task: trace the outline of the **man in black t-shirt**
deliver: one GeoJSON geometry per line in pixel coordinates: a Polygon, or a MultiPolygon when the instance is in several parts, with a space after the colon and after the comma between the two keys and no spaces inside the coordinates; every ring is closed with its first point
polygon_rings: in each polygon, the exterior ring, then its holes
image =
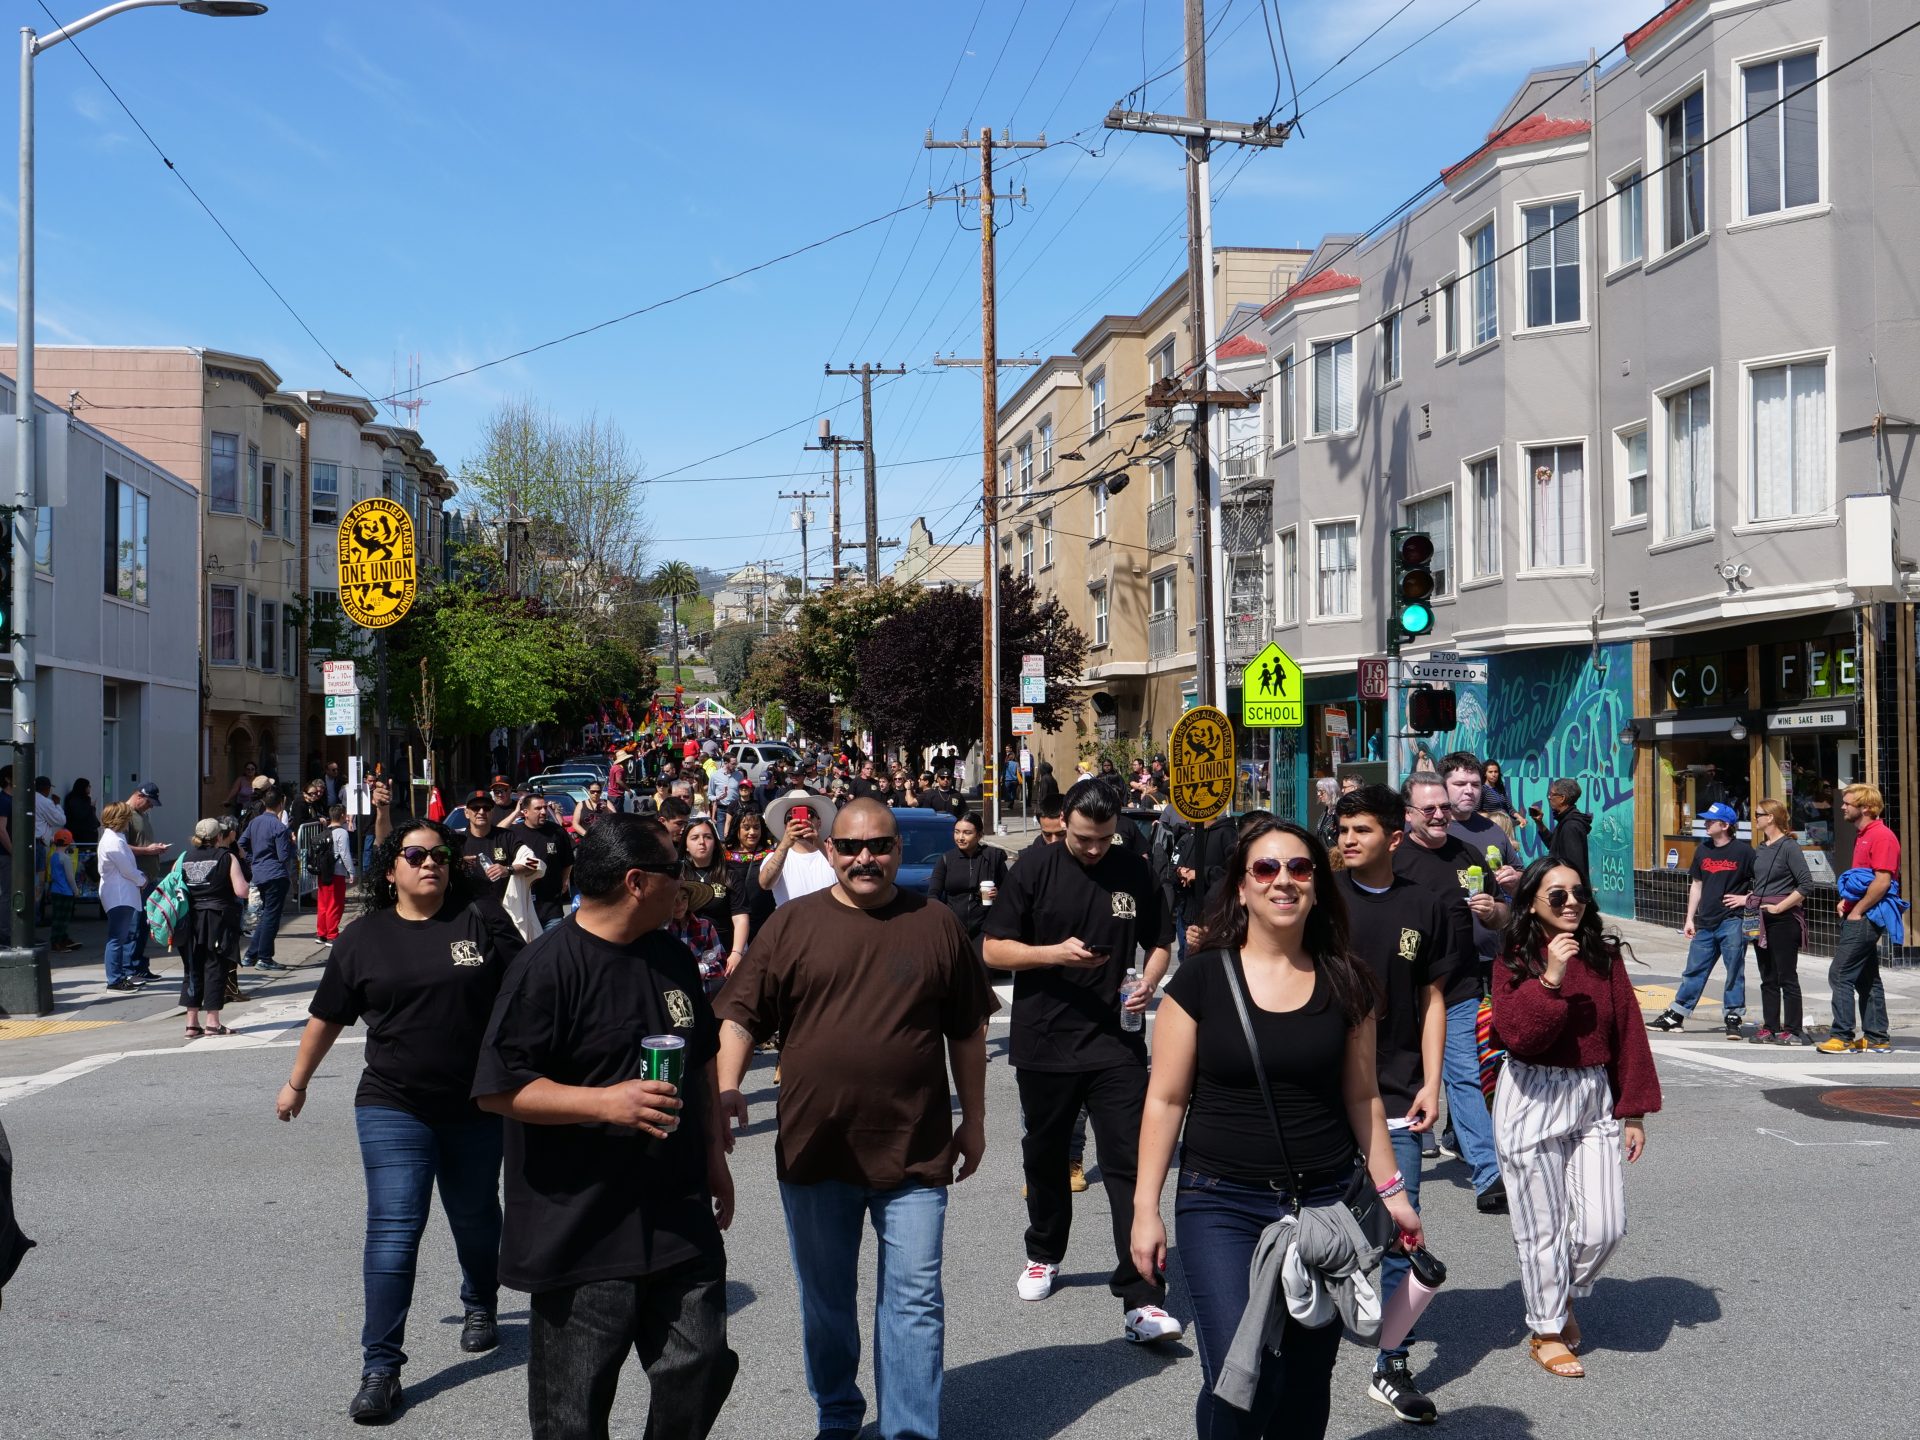
{"type": "Polygon", "coordinates": [[[1023,1151],[1029,1218],[1025,1261],[1016,1286],[1021,1299],[1042,1300],[1051,1293],[1067,1248],[1071,1219],[1068,1136],[1083,1104],[1092,1122],[1109,1201],[1118,1263],[1109,1282],[1125,1313],[1124,1336],[1136,1343],[1177,1338],[1183,1327],[1163,1309],[1164,1283],[1140,1274],[1131,1257],[1133,1193],[1148,1074],[1143,1014],[1171,960],[1172,921],[1145,859],[1114,846],[1120,798],[1109,784],[1093,778],[1076,784],[1062,803],[1066,829],[1062,845],[1035,848],[1010,870],[983,927],[986,964],[1015,972],[1010,1048],[1026,1124],[1023,1151]],[[1130,994],[1122,993],[1140,946],[1149,953],[1130,994]],[[1129,1028],[1122,1016],[1139,1017],[1139,1028],[1129,1028]]]}
{"type": "Polygon", "coordinates": [[[1739,817],[1730,805],[1717,802],[1699,811],[1708,838],[1694,849],[1683,931],[1690,941],[1684,971],[1672,1005],[1648,1026],[1662,1032],[1679,1031],[1699,1000],[1717,962],[1725,967],[1723,1026],[1728,1039],[1740,1039],[1745,995],[1744,961],[1746,944],[1744,909],[1727,907],[1727,896],[1747,894],[1752,888],[1754,850],[1734,833],[1739,817]]]}
{"type": "Polygon", "coordinates": [[[469,872],[469,882],[476,892],[487,894],[497,901],[503,898],[510,876],[511,853],[507,850],[506,833],[494,824],[492,799],[486,791],[474,790],[464,803],[467,826],[462,842],[462,859],[469,872]]]}
{"type": "MultiPolygon", "coordinates": [[[[574,856],[574,838],[550,816],[547,799],[540,795],[529,795],[523,802],[519,821],[506,829],[505,838],[509,855],[517,858],[524,847],[545,867],[531,882],[531,891],[536,913],[544,928],[552,929],[564,916],[570,891],[570,877],[574,856]]],[[[515,866],[517,873],[532,875],[532,867],[515,866]]]]}
{"type": "Polygon", "coordinates": [[[662,931],[678,889],[679,858],[655,821],[615,814],[596,824],[580,846],[577,869],[582,898],[577,914],[535,941],[507,971],[482,1045],[472,1093],[483,1109],[505,1115],[506,1203],[500,1262],[501,1282],[533,1295],[528,1384],[533,1440],[568,1440],[606,1434],[619,1373],[630,1350],[638,1348],[651,1387],[648,1435],[705,1438],[732,1386],[739,1360],[727,1345],[724,1248],[719,1233],[731,1223],[733,1191],[714,1082],[717,1031],[692,954],[662,931]],[[684,1042],[681,1086],[645,1078],[645,1039],[664,1034],[684,1042]]]}
{"type": "MultiPolygon", "coordinates": [[[[1391,1140],[1410,1205],[1419,1211],[1421,1141],[1437,1119],[1446,1032],[1446,1011],[1441,984],[1451,930],[1438,897],[1394,871],[1394,853],[1404,847],[1405,803],[1391,787],[1373,784],[1339,797],[1333,806],[1344,867],[1334,879],[1348,905],[1351,951],[1374,971],[1383,998],[1376,1031],[1377,1076],[1391,1140]]],[[[1411,1333],[1393,1350],[1382,1349],[1376,1358],[1370,1393],[1406,1421],[1425,1424],[1436,1418],[1436,1407],[1413,1381],[1408,1362],[1411,1333]]],[[[1389,1252],[1384,1258],[1379,1297],[1384,1307],[1410,1269],[1405,1256],[1389,1252]]]]}

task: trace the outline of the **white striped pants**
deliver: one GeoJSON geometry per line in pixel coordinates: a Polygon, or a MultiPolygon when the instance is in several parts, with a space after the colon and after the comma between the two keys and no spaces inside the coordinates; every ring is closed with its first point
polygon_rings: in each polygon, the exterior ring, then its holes
{"type": "Polygon", "coordinates": [[[1564,1328],[1570,1298],[1585,1298],[1626,1232],[1621,1123],[1612,1113],[1613,1101],[1605,1067],[1578,1069],[1534,1065],[1509,1057],[1500,1075],[1493,1110],[1495,1148],[1508,1196],[1529,1327],[1537,1334],[1557,1334],[1564,1328]]]}

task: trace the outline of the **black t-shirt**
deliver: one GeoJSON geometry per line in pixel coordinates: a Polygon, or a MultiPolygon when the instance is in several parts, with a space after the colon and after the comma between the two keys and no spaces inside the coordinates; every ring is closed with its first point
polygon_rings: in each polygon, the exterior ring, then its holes
{"type": "Polygon", "coordinates": [[[1697,846],[1689,872],[1691,879],[1701,884],[1701,896],[1695,912],[1695,926],[1719,925],[1734,913],[1725,907],[1724,900],[1730,894],[1744,894],[1751,889],[1755,853],[1749,843],[1732,836],[1723,847],[1704,841],[1697,846]]]}
{"type": "Polygon", "coordinates": [[[533,1293],[594,1280],[645,1276],[721,1249],[705,1169],[708,1126],[709,1067],[717,1050],[717,1030],[693,956],[666,932],[651,932],[628,946],[604,942],[571,918],[527,947],[506,975],[481,1048],[471,1088],[475,1096],[513,1091],[543,1077],[565,1085],[601,1088],[643,1077],[643,1037],[671,1033],[687,1041],[679,1127],[662,1141],[610,1124],[529,1125],[509,1119],[505,1128],[505,1215],[499,1278],[510,1287],[533,1293]]]}
{"type": "MultiPolygon", "coordinates": [[[[1165,991],[1196,1023],[1197,1066],[1182,1138],[1182,1164],[1222,1179],[1262,1182],[1288,1179],[1288,1171],[1257,1086],[1258,1081],[1226,975],[1225,965],[1238,962],[1232,951],[1212,950],[1190,954],[1167,984],[1165,991]]],[[[1261,1010],[1248,992],[1248,1006],[1264,1070],[1294,1169],[1308,1185],[1347,1174],[1358,1151],[1344,1102],[1343,1081],[1348,1029],[1323,977],[1318,975],[1308,1004],[1291,1012],[1261,1010]]]]}
{"type": "Polygon", "coordinates": [[[1348,906],[1351,951],[1372,969],[1384,996],[1376,1033],[1377,1074],[1387,1120],[1404,1118],[1422,1082],[1421,1011],[1425,986],[1445,979],[1440,968],[1451,932],[1440,899],[1416,883],[1395,875],[1388,890],[1376,893],[1357,883],[1351,871],[1342,871],[1335,877],[1348,906]]]}
{"type": "Polygon", "coordinates": [[[395,1107],[432,1123],[480,1117],[469,1098],[476,1057],[503,974],[518,949],[518,937],[502,912],[490,922],[484,900],[423,921],[405,920],[392,908],[371,912],[346,925],[331,950],[308,1010],[315,1018],[345,1026],[364,1020],[368,1031],[364,1068],[355,1105],[395,1107]]]}
{"type": "Polygon", "coordinates": [[[1065,843],[1033,845],[1004,877],[996,903],[986,913],[983,936],[1049,946],[1074,936],[1090,946],[1110,946],[1107,964],[1095,968],[1052,966],[1015,971],[1010,1054],[1013,1066],[1041,1071],[1073,1073],[1146,1063],[1145,1031],[1129,1032],[1121,1028],[1121,988],[1127,969],[1138,966],[1137,947],[1158,948],[1171,944],[1173,923],[1145,860],[1114,845],[1091,869],[1074,860],[1065,843]]]}
{"type": "Polygon", "coordinates": [[[1443,992],[1448,1006],[1481,996],[1500,942],[1499,933],[1481,922],[1466,904],[1475,866],[1482,872],[1476,890],[1499,896],[1490,871],[1486,870],[1484,854],[1450,834],[1441,846],[1432,850],[1404,837],[1394,852],[1394,871],[1431,892],[1441,902],[1450,921],[1451,937],[1437,973],[1444,975],[1443,992]]]}
{"type": "Polygon", "coordinates": [[[537,828],[517,823],[506,830],[505,836],[510,856],[517,856],[523,846],[544,862],[546,869],[530,886],[537,914],[544,924],[560,917],[565,911],[568,892],[565,877],[573,862],[574,842],[571,834],[550,820],[537,828]]]}
{"type": "Polygon", "coordinates": [[[469,882],[476,891],[487,894],[497,901],[503,898],[511,876],[503,874],[498,881],[488,879],[483,866],[487,862],[506,869],[511,863],[506,832],[498,827],[490,827],[484,838],[467,831],[462,841],[461,854],[469,872],[469,882]]]}
{"type": "Polygon", "coordinates": [[[732,917],[747,913],[749,894],[736,883],[735,869],[721,855],[711,865],[703,869],[687,858],[682,859],[682,876],[711,886],[715,895],[708,904],[694,913],[712,922],[729,950],[733,945],[732,917]]]}

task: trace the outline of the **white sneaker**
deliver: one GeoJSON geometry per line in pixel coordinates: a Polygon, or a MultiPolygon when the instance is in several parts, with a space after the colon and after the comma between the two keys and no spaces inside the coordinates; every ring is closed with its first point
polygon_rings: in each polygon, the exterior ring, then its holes
{"type": "Polygon", "coordinates": [[[1158,1305],[1146,1305],[1128,1311],[1125,1316],[1124,1335],[1126,1340],[1136,1343],[1149,1343],[1180,1338],[1183,1334],[1183,1324],[1158,1305]]]}
{"type": "Polygon", "coordinates": [[[1024,1301],[1038,1301],[1049,1298],[1059,1273],[1059,1266],[1031,1260],[1023,1269],[1017,1281],[1017,1294],[1024,1301]]]}

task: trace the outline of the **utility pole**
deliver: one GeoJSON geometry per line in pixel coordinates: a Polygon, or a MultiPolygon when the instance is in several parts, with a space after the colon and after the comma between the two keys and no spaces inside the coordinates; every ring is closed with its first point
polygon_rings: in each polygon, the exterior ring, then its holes
{"type": "Polygon", "coordinates": [[[1206,119],[1205,0],[1185,0],[1186,116],[1123,111],[1117,106],[1107,115],[1106,128],[1177,136],[1186,141],[1190,324],[1194,337],[1195,359],[1191,391],[1177,392],[1175,401],[1197,405],[1192,437],[1195,463],[1195,550],[1196,689],[1200,703],[1221,704],[1225,701],[1224,647],[1214,632],[1222,603],[1215,590],[1220,568],[1212,548],[1218,531],[1218,487],[1210,436],[1213,408],[1220,400],[1212,385],[1216,325],[1213,314],[1211,215],[1209,152],[1214,141],[1277,148],[1291,135],[1291,122],[1268,120],[1245,124],[1206,119]]]}
{"type": "MultiPolygon", "coordinates": [[[[876,459],[873,441],[872,396],[872,376],[877,375],[905,375],[906,368],[901,366],[890,369],[863,363],[858,367],[835,368],[828,365],[824,371],[829,376],[856,376],[861,380],[862,401],[865,505],[866,509],[866,555],[868,584],[876,583],[880,541],[878,533],[876,459]]],[[[836,573],[838,568],[838,535],[836,526],[836,550],[834,560],[836,573]]]]}
{"type": "MultiPolygon", "coordinates": [[[[840,492],[841,481],[840,452],[847,449],[868,449],[867,442],[833,435],[830,420],[823,416],[819,422],[819,442],[802,448],[811,451],[830,451],[832,456],[832,483],[830,575],[832,585],[838,585],[842,577],[841,555],[844,549],[854,547],[843,545],[840,492]]],[[[837,373],[829,369],[827,374],[837,373]]]]}
{"type": "Polygon", "coordinates": [[[828,498],[826,492],[801,492],[779,492],[779,499],[799,501],[794,513],[797,518],[802,541],[801,559],[802,563],[802,595],[806,594],[810,588],[808,527],[811,513],[805,504],[809,499],[828,498]]]}
{"type": "MultiPolygon", "coordinates": [[[[1000,748],[999,625],[999,590],[996,477],[997,453],[997,328],[992,167],[996,144],[991,127],[983,127],[977,141],[965,137],[958,141],[935,141],[930,130],[925,138],[926,149],[978,149],[981,167],[978,200],[981,219],[983,443],[982,515],[983,519],[983,694],[981,787],[983,819],[991,833],[1001,828],[997,785],[1000,748]]],[[[1015,141],[1003,130],[998,149],[1045,149],[1044,133],[1035,141],[1015,141]]],[[[963,204],[967,197],[963,194],[950,197],[963,204]]]]}

